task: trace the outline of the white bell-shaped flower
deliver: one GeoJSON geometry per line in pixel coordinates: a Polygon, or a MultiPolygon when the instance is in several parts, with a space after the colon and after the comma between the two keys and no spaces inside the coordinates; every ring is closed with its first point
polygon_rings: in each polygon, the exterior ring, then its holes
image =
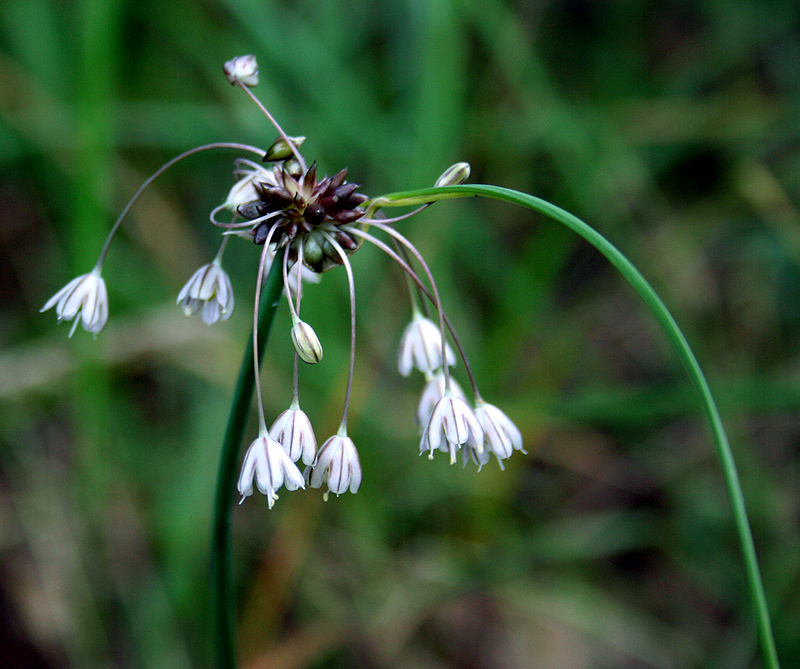
{"type": "Polygon", "coordinates": [[[401,375],[405,377],[409,376],[414,368],[425,373],[432,373],[443,366],[445,360],[449,366],[455,365],[455,356],[449,344],[445,343],[445,356],[442,355],[442,338],[440,330],[434,322],[415,311],[411,322],[404,331],[401,340],[398,359],[398,368],[401,375]]]}
{"type": "Polygon", "coordinates": [[[59,322],[63,320],[74,320],[69,336],[73,335],[79,321],[85,330],[96,336],[106,324],[108,317],[108,301],[106,285],[100,273],[100,269],[96,267],[92,272],[79,276],[71,281],[46,302],[40,311],[45,311],[55,306],[56,312],[59,322]]]}
{"type": "Polygon", "coordinates": [[[524,452],[522,435],[520,431],[507,415],[498,408],[479,399],[474,413],[484,432],[486,450],[495,453],[502,469],[503,467],[502,460],[511,456],[514,450],[519,450],[524,452]]]}
{"type": "Polygon", "coordinates": [[[278,498],[276,492],[281,486],[285,486],[289,491],[305,487],[305,481],[301,472],[281,445],[264,430],[250,445],[245,456],[241,473],[238,482],[238,489],[242,497],[240,503],[253,492],[254,479],[259,491],[266,495],[270,510],[278,498]]]}
{"type": "MultiPolygon", "coordinates": [[[[422,429],[427,425],[434,409],[436,405],[445,394],[446,386],[444,371],[441,369],[432,375],[428,375],[427,383],[424,388],[419,402],[415,419],[418,426],[422,429]]],[[[451,376],[450,381],[450,386],[452,394],[466,402],[467,399],[460,385],[451,376]]]]}
{"type": "Polygon", "coordinates": [[[230,279],[217,260],[197,270],[179,293],[177,301],[187,316],[195,315],[200,310],[202,320],[210,325],[220,320],[228,320],[234,311],[234,297],[230,279]]]}
{"type": "Polygon", "coordinates": [[[339,495],[349,489],[352,493],[356,493],[362,481],[362,473],[359,457],[353,441],[345,435],[338,434],[329,438],[321,447],[318,454],[316,463],[309,473],[309,482],[311,487],[318,488],[327,483],[329,492],[339,495]]]}
{"type": "Polygon", "coordinates": [[[304,464],[312,466],[316,458],[317,445],[312,425],[306,413],[300,409],[298,405],[293,403],[291,407],[280,414],[271,427],[269,431],[270,436],[283,446],[292,461],[296,462],[301,459],[304,464]]]}
{"type": "Polygon", "coordinates": [[[484,433],[481,426],[471,409],[465,401],[453,395],[452,390],[447,390],[444,395],[435,406],[430,419],[423,433],[420,446],[421,453],[427,451],[432,460],[434,450],[449,451],[452,465],[456,460],[456,451],[466,444],[480,454],[483,450],[484,433]]]}

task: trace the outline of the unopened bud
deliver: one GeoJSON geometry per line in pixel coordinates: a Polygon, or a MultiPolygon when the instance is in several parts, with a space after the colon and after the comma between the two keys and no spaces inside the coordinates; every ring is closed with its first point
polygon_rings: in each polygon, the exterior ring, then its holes
{"type": "MultiPolygon", "coordinates": [[[[289,158],[293,155],[293,151],[285,139],[279,137],[267,151],[263,159],[264,162],[285,160],[289,158]]],[[[290,137],[288,138],[297,150],[302,145],[306,138],[303,135],[298,137],[290,137]]]]}
{"type": "Polygon", "coordinates": [[[253,87],[259,84],[257,61],[255,55],[247,55],[245,56],[237,57],[225,63],[223,67],[224,72],[229,82],[234,85],[239,82],[248,87],[253,87]]]}
{"type": "Polygon", "coordinates": [[[291,337],[296,351],[301,360],[307,363],[312,364],[318,363],[322,359],[323,355],[322,347],[320,342],[312,327],[308,324],[301,321],[297,321],[291,331],[291,337]]]}
{"type": "Polygon", "coordinates": [[[463,183],[470,177],[470,165],[464,161],[453,165],[443,172],[436,182],[434,187],[440,187],[458,185],[463,183]]]}
{"type": "Polygon", "coordinates": [[[284,162],[283,167],[284,172],[290,175],[296,179],[298,179],[302,176],[303,172],[302,166],[296,158],[289,158],[284,162]]]}
{"type": "Polygon", "coordinates": [[[322,247],[318,241],[314,236],[309,236],[303,244],[303,253],[305,262],[312,266],[316,266],[322,262],[324,254],[322,247]]]}

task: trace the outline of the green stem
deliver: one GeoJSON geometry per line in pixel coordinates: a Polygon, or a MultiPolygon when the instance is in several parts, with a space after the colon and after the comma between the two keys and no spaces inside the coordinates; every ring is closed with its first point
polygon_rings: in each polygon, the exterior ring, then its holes
{"type": "Polygon", "coordinates": [[[443,199],[471,196],[481,196],[500,200],[535,210],[563,224],[588,241],[614,265],[644,301],[676,350],[697,390],[708,421],[721,466],[725,485],[731,504],[742,552],[750,595],[759,635],[764,663],[770,669],[777,669],[779,664],[754,544],[735,462],[719,413],[705,377],[689,345],[674,319],[654,290],[632,263],[608,240],[580,219],[560,208],[536,197],[513,190],[487,185],[464,185],[397,193],[378,198],[369,204],[369,209],[394,206],[411,206],[443,199]]]}
{"type": "MultiPolygon", "coordinates": [[[[232,510],[242,441],[252,401],[255,380],[252,335],[248,342],[234,394],[222,448],[215,501],[212,553],[212,564],[214,612],[214,629],[216,641],[216,666],[220,669],[234,669],[236,665],[235,630],[235,604],[232,565],[232,510]]],[[[258,340],[258,351],[263,353],[283,288],[283,283],[281,270],[283,250],[279,250],[276,254],[264,284],[259,315],[258,340]]]]}

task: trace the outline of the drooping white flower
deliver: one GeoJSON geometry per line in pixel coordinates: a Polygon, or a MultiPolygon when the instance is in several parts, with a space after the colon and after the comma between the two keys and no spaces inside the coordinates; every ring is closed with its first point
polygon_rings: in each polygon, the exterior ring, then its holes
{"type": "MultiPolygon", "coordinates": [[[[435,323],[418,312],[415,312],[411,321],[404,331],[401,340],[398,359],[398,368],[401,375],[405,377],[410,376],[413,367],[425,373],[432,373],[443,366],[442,343],[441,332],[435,323]]],[[[455,356],[449,344],[445,343],[445,359],[449,366],[455,365],[455,356]]]]}
{"type": "Polygon", "coordinates": [[[420,447],[421,452],[429,451],[429,459],[433,459],[433,450],[449,451],[452,465],[456,460],[456,452],[465,444],[474,449],[479,453],[483,451],[484,434],[481,426],[474,414],[465,401],[453,395],[451,389],[437,402],[422,436],[420,447]]]}
{"type": "Polygon", "coordinates": [[[179,293],[177,301],[187,316],[193,315],[202,309],[201,316],[202,320],[210,325],[220,320],[228,320],[234,311],[234,298],[231,283],[227,274],[222,268],[217,259],[197,270],[179,293]]]}
{"type": "MultiPolygon", "coordinates": [[[[429,421],[434,408],[440,399],[444,396],[446,388],[444,372],[440,369],[432,375],[427,375],[427,382],[422,393],[415,418],[416,424],[422,429],[427,425],[429,421]]],[[[451,392],[454,396],[466,401],[467,399],[460,385],[451,376],[450,381],[451,392]]]]}
{"type": "Polygon", "coordinates": [[[93,271],[75,278],[48,300],[40,311],[43,312],[55,306],[58,321],[75,319],[69,334],[71,338],[80,320],[84,329],[96,336],[106,324],[108,317],[108,303],[107,290],[99,268],[95,267],[93,271]]]}
{"type": "Polygon", "coordinates": [[[266,495],[270,510],[278,498],[276,492],[281,486],[285,486],[289,491],[305,487],[305,481],[301,472],[281,445],[266,432],[262,432],[251,444],[246,453],[238,483],[238,489],[242,497],[240,503],[253,492],[254,479],[259,491],[266,495]]]}
{"type": "Polygon", "coordinates": [[[351,493],[356,493],[361,483],[362,475],[358,453],[352,439],[344,435],[338,434],[329,438],[319,450],[316,463],[310,471],[309,483],[311,487],[318,488],[327,482],[329,492],[339,495],[349,489],[351,493]]]}
{"type": "Polygon", "coordinates": [[[520,431],[507,415],[498,408],[479,399],[474,413],[484,432],[486,450],[493,452],[497,457],[502,470],[503,466],[502,460],[510,457],[515,449],[524,452],[522,435],[520,431]]]}
{"type": "Polygon", "coordinates": [[[269,431],[270,436],[283,446],[292,461],[296,462],[302,458],[302,462],[307,465],[313,465],[316,457],[316,440],[311,423],[307,415],[294,403],[290,408],[280,414],[271,427],[269,431]]]}

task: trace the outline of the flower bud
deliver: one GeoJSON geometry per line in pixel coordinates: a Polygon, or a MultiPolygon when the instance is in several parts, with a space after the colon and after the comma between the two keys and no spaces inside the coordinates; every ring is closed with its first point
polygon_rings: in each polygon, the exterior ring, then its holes
{"type": "Polygon", "coordinates": [[[237,57],[225,63],[223,67],[224,73],[231,84],[234,85],[238,82],[248,87],[253,87],[259,84],[257,61],[255,55],[247,55],[245,56],[237,57]]]}
{"type": "MultiPolygon", "coordinates": [[[[266,152],[262,162],[286,160],[293,155],[292,150],[288,143],[280,136],[270,147],[266,152]]],[[[304,136],[288,137],[295,148],[299,148],[306,139],[304,136]]]]}
{"type": "Polygon", "coordinates": [[[324,253],[322,247],[316,237],[311,236],[303,243],[303,253],[305,262],[310,266],[316,266],[322,263],[324,257],[324,253]]]}
{"type": "Polygon", "coordinates": [[[297,179],[303,174],[303,170],[301,165],[296,158],[288,158],[283,165],[283,169],[284,173],[289,175],[297,179]]]}
{"type": "Polygon", "coordinates": [[[323,350],[320,342],[312,327],[308,324],[301,321],[297,321],[291,331],[291,336],[295,349],[301,360],[307,363],[312,364],[318,363],[323,358],[323,350]]]}
{"type": "Polygon", "coordinates": [[[463,183],[470,177],[470,165],[464,161],[453,165],[443,172],[442,174],[435,183],[435,187],[440,187],[458,185],[463,183]]]}

